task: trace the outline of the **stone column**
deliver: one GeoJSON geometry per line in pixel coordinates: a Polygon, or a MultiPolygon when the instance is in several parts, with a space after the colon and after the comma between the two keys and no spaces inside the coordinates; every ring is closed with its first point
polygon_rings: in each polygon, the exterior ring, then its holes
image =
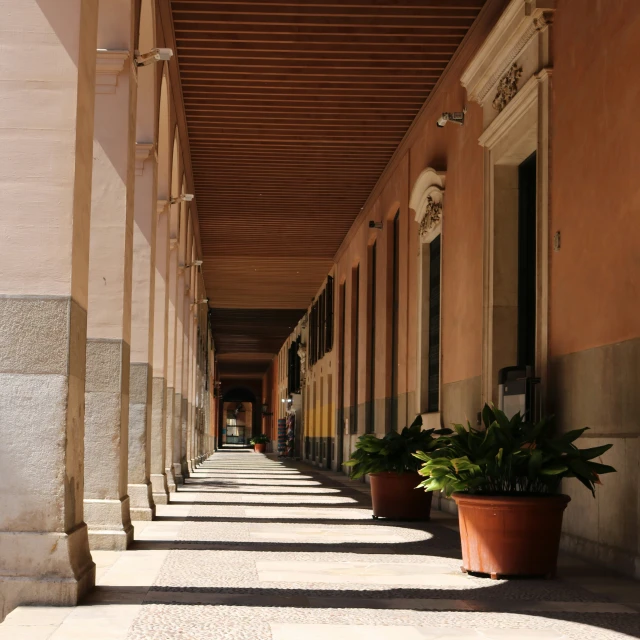
{"type": "Polygon", "coordinates": [[[165,470],[166,438],[167,379],[166,375],[167,347],[168,285],[167,279],[169,260],[169,219],[168,202],[158,200],[157,211],[158,215],[156,237],[155,282],[154,308],[152,405],[151,428],[151,481],[154,504],[167,504],[169,500],[169,492],[165,470]]]}
{"type": "Polygon", "coordinates": [[[130,325],[131,319],[131,271],[134,168],[135,115],[136,81],[130,50],[133,39],[133,12],[119,5],[124,14],[115,21],[108,5],[101,7],[99,25],[94,141],[93,146],[93,192],[92,197],[87,358],[84,510],[92,549],[124,550],[133,540],[127,484],[130,325]]]}
{"type": "MultiPolygon", "coordinates": [[[[184,329],[184,306],[185,296],[184,292],[185,286],[184,281],[185,277],[184,270],[177,265],[176,310],[176,332],[175,381],[174,404],[174,418],[173,422],[174,436],[173,456],[174,472],[177,484],[183,484],[184,478],[182,465],[183,449],[182,439],[183,427],[182,423],[183,405],[182,387],[183,373],[184,329]]],[[[178,253],[178,262],[180,257],[178,253]]]]}
{"type": "Polygon", "coordinates": [[[20,604],[72,606],[95,582],[95,566],[91,558],[83,512],[85,347],[88,297],[88,263],[97,25],[97,2],[89,0],[0,0],[0,45],[4,62],[0,67],[0,179],[3,199],[0,232],[4,241],[0,257],[0,429],[0,619],[20,604]]]}
{"type": "Polygon", "coordinates": [[[167,349],[167,379],[166,402],[166,474],[169,492],[176,490],[176,478],[174,466],[174,447],[175,439],[174,435],[175,399],[176,325],[177,262],[177,238],[170,238],[169,245],[168,278],[167,349]]]}
{"type": "Polygon", "coordinates": [[[191,329],[190,310],[191,299],[188,288],[185,291],[183,305],[183,335],[182,339],[183,343],[182,352],[182,386],[181,390],[182,396],[181,425],[181,460],[182,472],[184,477],[189,477],[191,471],[189,463],[189,451],[188,447],[190,442],[189,433],[189,382],[190,360],[189,353],[191,329]]]}
{"type": "MultiPolygon", "coordinates": [[[[152,143],[137,143],[138,159],[144,156],[142,150],[148,150],[146,158],[138,168],[136,178],[133,239],[131,362],[129,409],[129,426],[128,487],[131,503],[131,516],[133,520],[152,520],[155,514],[150,477],[151,470],[152,364],[154,325],[153,321],[155,286],[155,264],[157,217],[157,165],[152,143]]],[[[150,67],[139,72],[154,72],[150,67]]]]}

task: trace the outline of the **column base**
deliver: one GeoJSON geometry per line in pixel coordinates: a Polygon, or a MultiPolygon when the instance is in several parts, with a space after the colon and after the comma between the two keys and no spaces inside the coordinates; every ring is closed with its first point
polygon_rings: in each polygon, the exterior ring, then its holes
{"type": "Polygon", "coordinates": [[[170,467],[165,470],[167,483],[167,488],[170,493],[176,491],[176,483],[175,481],[173,467],[170,467]]]}
{"type": "Polygon", "coordinates": [[[0,565],[2,569],[2,578],[0,582],[0,623],[13,608],[23,605],[58,606],[75,606],[81,597],[95,586],[95,566],[90,555],[86,525],[83,523],[70,533],[42,532],[0,532],[0,565]]]}
{"type": "Polygon", "coordinates": [[[165,474],[151,474],[150,478],[152,490],[152,498],[155,505],[162,504],[164,505],[169,503],[168,486],[167,479],[165,474]]]}
{"type": "Polygon", "coordinates": [[[180,463],[173,463],[174,476],[176,485],[180,485],[184,484],[184,478],[182,474],[182,468],[180,463]]]}
{"type": "Polygon", "coordinates": [[[119,551],[126,550],[133,541],[133,529],[131,522],[129,495],[121,499],[84,499],[84,515],[88,528],[90,549],[95,550],[114,550],[119,551]]]}
{"type": "Polygon", "coordinates": [[[131,520],[148,521],[153,520],[155,516],[155,506],[152,495],[152,490],[150,482],[143,484],[129,484],[128,488],[130,499],[131,520]]]}

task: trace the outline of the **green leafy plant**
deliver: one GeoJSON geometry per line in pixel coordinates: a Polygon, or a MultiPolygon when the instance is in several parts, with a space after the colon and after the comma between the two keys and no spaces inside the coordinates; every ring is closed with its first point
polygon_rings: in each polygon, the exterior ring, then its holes
{"type": "Polygon", "coordinates": [[[250,444],[254,445],[259,444],[266,444],[270,441],[269,440],[268,436],[264,434],[260,434],[250,439],[250,444]]]}
{"type": "Polygon", "coordinates": [[[556,434],[550,417],[537,423],[527,422],[518,414],[510,419],[498,409],[485,405],[482,415],[485,429],[477,429],[456,423],[453,434],[442,436],[429,448],[416,453],[415,457],[424,462],[418,472],[427,478],[419,484],[427,491],[443,491],[448,497],[454,492],[490,495],[544,495],[557,493],[562,478],[575,477],[595,495],[595,485],[600,483],[599,475],[616,471],[613,467],[593,461],[611,448],[610,444],[580,450],[574,443],[589,427],[578,429],[562,434],[556,434]]]}
{"type": "Polygon", "coordinates": [[[422,418],[419,415],[409,427],[405,427],[401,432],[391,431],[381,438],[373,434],[367,434],[360,437],[356,445],[356,450],[349,461],[342,464],[350,470],[350,478],[356,479],[370,473],[383,472],[395,472],[400,473],[417,471],[421,463],[412,455],[418,451],[429,451],[434,445],[436,441],[432,434],[444,435],[452,431],[448,429],[436,429],[422,430],[422,418]]]}

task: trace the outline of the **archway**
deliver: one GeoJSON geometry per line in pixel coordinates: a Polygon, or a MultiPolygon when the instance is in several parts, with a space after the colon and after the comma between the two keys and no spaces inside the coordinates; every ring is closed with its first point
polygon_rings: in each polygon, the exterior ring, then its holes
{"type": "Polygon", "coordinates": [[[220,405],[220,428],[218,432],[218,448],[244,448],[249,446],[249,441],[258,431],[258,402],[255,393],[246,387],[235,387],[228,390],[223,396],[220,405]]]}

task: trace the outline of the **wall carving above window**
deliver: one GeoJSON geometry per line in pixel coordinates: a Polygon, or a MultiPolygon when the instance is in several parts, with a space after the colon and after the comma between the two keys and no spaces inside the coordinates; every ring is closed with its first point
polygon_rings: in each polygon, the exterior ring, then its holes
{"type": "Polygon", "coordinates": [[[441,223],[442,211],[442,202],[435,202],[432,196],[427,196],[427,201],[424,214],[420,223],[420,235],[421,237],[429,235],[432,230],[441,223]]]}
{"type": "Polygon", "coordinates": [[[517,93],[518,89],[518,82],[522,75],[523,68],[514,62],[505,75],[499,81],[496,94],[492,104],[493,108],[501,112],[517,93]]]}
{"type": "Polygon", "coordinates": [[[436,171],[432,168],[426,168],[418,177],[414,185],[410,199],[409,206],[415,213],[415,219],[419,226],[419,233],[421,242],[430,242],[440,231],[442,221],[445,177],[445,173],[436,171]]]}

